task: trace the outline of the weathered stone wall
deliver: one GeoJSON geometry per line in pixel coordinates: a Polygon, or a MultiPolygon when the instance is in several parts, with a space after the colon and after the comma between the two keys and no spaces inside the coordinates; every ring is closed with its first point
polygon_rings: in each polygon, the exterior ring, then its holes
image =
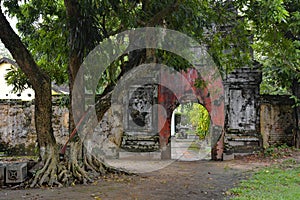
{"type": "Polygon", "coordinates": [[[1,101],[0,106],[0,152],[4,152],[9,154],[13,153],[20,154],[33,154],[34,150],[36,138],[34,124],[33,125],[34,117],[34,108],[31,103],[27,102],[17,101],[12,101],[7,100],[1,101]]]}
{"type": "Polygon", "coordinates": [[[54,103],[53,107],[53,111],[52,122],[54,134],[56,138],[58,144],[63,144],[66,142],[69,135],[69,110],[65,106],[61,106],[58,104],[54,103]]]}
{"type": "Polygon", "coordinates": [[[119,105],[115,105],[107,111],[104,115],[101,121],[93,127],[93,130],[82,134],[80,138],[84,139],[84,145],[87,151],[93,155],[99,158],[105,159],[106,158],[116,158],[119,156],[119,152],[122,140],[123,132],[124,132],[122,120],[122,109],[119,105]]]}
{"type": "MultiPolygon", "coordinates": [[[[36,155],[38,151],[37,146],[37,138],[34,120],[34,106],[33,102],[2,100],[0,103],[0,152],[1,152],[7,155],[36,155]]],[[[101,122],[98,123],[94,129],[85,135],[81,135],[81,139],[83,139],[88,150],[95,155],[100,155],[107,158],[118,156],[119,147],[121,146],[123,131],[122,113],[122,108],[118,107],[115,106],[106,112],[101,122]]],[[[62,146],[65,144],[69,136],[69,131],[68,127],[69,119],[69,113],[68,108],[60,105],[55,97],[53,100],[53,119],[52,117],[54,135],[58,144],[62,146]]]]}
{"type": "MultiPolygon", "coordinates": [[[[37,139],[34,121],[34,104],[31,102],[18,101],[10,100],[2,100],[0,103],[0,152],[4,152],[5,154],[20,155],[32,155],[36,154],[37,150],[37,145],[36,141],[37,139]]],[[[68,109],[64,107],[60,107],[56,102],[54,102],[53,109],[53,130],[58,144],[64,144],[66,141],[69,134],[68,131],[68,109]]]]}
{"type": "Polygon", "coordinates": [[[225,90],[226,121],[225,124],[225,152],[224,157],[228,156],[232,157],[234,155],[248,153],[252,153],[256,151],[261,149],[262,145],[261,134],[260,136],[259,105],[259,86],[262,79],[262,75],[257,65],[251,68],[247,67],[238,69],[227,75],[224,82],[225,90]]]}
{"type": "MultiPolygon", "coordinates": [[[[259,96],[259,85],[261,81],[261,73],[257,67],[252,68],[241,68],[228,75],[224,81],[225,91],[225,105],[226,111],[225,134],[225,152],[224,156],[229,159],[238,154],[251,153],[273,144],[281,144],[283,143],[292,144],[293,140],[293,130],[295,127],[294,111],[292,107],[293,101],[286,96],[259,96]]],[[[108,110],[101,121],[94,130],[84,136],[84,141],[88,151],[96,155],[100,155],[106,157],[117,157],[121,147],[126,146],[126,142],[132,142],[127,145],[131,148],[135,146],[140,150],[142,145],[149,147],[159,148],[158,133],[152,131],[155,131],[160,120],[159,117],[155,117],[151,120],[146,118],[137,122],[146,122],[150,124],[148,127],[141,123],[141,129],[130,130],[127,128],[132,126],[128,121],[138,120],[131,116],[137,112],[133,108],[138,106],[134,104],[137,97],[129,98],[127,93],[119,96],[118,103],[108,110]],[[124,109],[124,106],[131,106],[132,109],[124,109]],[[124,104],[124,98],[133,102],[127,101],[124,104]]],[[[0,153],[19,155],[31,155],[37,152],[36,136],[34,120],[34,106],[32,102],[27,102],[7,100],[0,101],[0,153]]],[[[69,134],[68,126],[69,118],[69,113],[67,107],[61,107],[58,101],[54,100],[53,109],[53,128],[57,143],[63,145],[67,141],[69,134]]],[[[154,101],[147,99],[150,108],[154,101]]],[[[142,100],[147,95],[139,95],[142,100]]],[[[138,111],[142,114],[146,109],[138,111]]],[[[171,106],[169,101],[165,106],[171,106]]],[[[132,90],[135,91],[137,83],[132,90]]],[[[153,91],[153,95],[158,92],[153,91]]]]}
{"type": "Polygon", "coordinates": [[[278,145],[282,144],[293,145],[293,130],[295,127],[294,109],[293,108],[294,101],[287,96],[263,95],[261,99],[260,120],[261,132],[263,140],[263,147],[267,147],[270,145],[278,145]]]}

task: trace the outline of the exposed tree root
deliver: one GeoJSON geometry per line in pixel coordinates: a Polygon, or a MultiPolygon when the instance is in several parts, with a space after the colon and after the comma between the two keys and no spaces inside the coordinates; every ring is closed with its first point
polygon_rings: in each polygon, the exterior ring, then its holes
{"type": "Polygon", "coordinates": [[[71,146],[71,150],[68,158],[64,162],[60,162],[58,154],[54,147],[47,147],[47,150],[43,160],[45,160],[41,168],[37,170],[33,177],[30,181],[30,187],[41,187],[42,185],[46,185],[51,187],[56,186],[60,187],[69,185],[74,184],[82,184],[91,183],[95,179],[102,175],[109,173],[122,174],[131,175],[133,174],[125,170],[113,167],[106,164],[105,162],[86,152],[82,159],[78,159],[79,152],[81,152],[81,143],[74,142],[71,146]]]}
{"type": "Polygon", "coordinates": [[[93,172],[100,173],[98,174],[102,175],[106,173],[106,170],[103,164],[97,159],[93,156],[89,154],[88,154],[84,156],[84,165],[86,169],[91,171],[93,172]]]}
{"type": "Polygon", "coordinates": [[[71,142],[71,149],[69,157],[67,161],[67,166],[68,171],[72,174],[73,178],[73,183],[77,182],[78,183],[84,183],[93,182],[93,181],[89,176],[88,172],[86,171],[84,166],[82,162],[81,163],[82,157],[81,153],[82,151],[82,146],[81,142],[71,142]]]}
{"type": "Polygon", "coordinates": [[[69,177],[68,172],[65,168],[63,164],[58,162],[58,156],[54,147],[47,147],[46,152],[44,159],[45,160],[42,168],[38,170],[34,176],[34,177],[31,182],[30,187],[37,187],[42,185],[46,183],[47,185],[52,186],[56,185],[57,186],[61,187],[66,181],[67,183],[67,177],[69,177]]]}
{"type": "Polygon", "coordinates": [[[101,161],[94,156],[89,154],[86,154],[84,157],[84,164],[87,170],[90,170],[94,172],[100,173],[100,175],[103,175],[109,173],[121,174],[128,175],[132,175],[135,173],[132,173],[126,170],[127,169],[117,168],[109,165],[103,161],[101,161]]]}

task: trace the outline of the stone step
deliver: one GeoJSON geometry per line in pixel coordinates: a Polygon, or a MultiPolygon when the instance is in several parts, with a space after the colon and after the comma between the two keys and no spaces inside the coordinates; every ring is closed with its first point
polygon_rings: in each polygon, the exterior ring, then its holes
{"type": "Polygon", "coordinates": [[[157,136],[152,136],[134,135],[125,135],[124,137],[123,135],[123,140],[122,142],[121,149],[124,149],[125,151],[134,152],[151,152],[159,150],[159,137],[157,136]]]}
{"type": "Polygon", "coordinates": [[[233,134],[229,134],[225,136],[225,150],[223,156],[223,160],[229,160],[234,159],[235,156],[239,156],[253,154],[262,150],[261,141],[259,137],[255,135],[241,135],[233,134]]]}
{"type": "Polygon", "coordinates": [[[123,141],[157,141],[155,142],[159,141],[159,136],[151,136],[135,135],[123,135],[123,141]]]}
{"type": "Polygon", "coordinates": [[[245,145],[256,146],[260,146],[260,138],[257,137],[259,136],[255,136],[239,135],[226,135],[225,138],[225,144],[229,144],[229,146],[241,146],[245,145]]]}
{"type": "Polygon", "coordinates": [[[257,135],[251,135],[253,134],[249,135],[243,134],[244,135],[240,134],[226,134],[225,137],[227,140],[242,141],[259,141],[259,136],[257,135]]]}
{"type": "Polygon", "coordinates": [[[133,152],[151,152],[159,150],[159,144],[145,145],[146,144],[137,143],[135,144],[122,145],[121,148],[122,149],[126,151],[133,152]]]}
{"type": "Polygon", "coordinates": [[[229,140],[227,141],[227,145],[232,146],[260,146],[260,144],[259,140],[253,140],[241,139],[239,140],[229,140]]]}
{"type": "Polygon", "coordinates": [[[119,154],[119,159],[137,160],[160,160],[161,158],[161,153],[160,151],[148,152],[132,152],[124,151],[120,151],[119,154]]]}

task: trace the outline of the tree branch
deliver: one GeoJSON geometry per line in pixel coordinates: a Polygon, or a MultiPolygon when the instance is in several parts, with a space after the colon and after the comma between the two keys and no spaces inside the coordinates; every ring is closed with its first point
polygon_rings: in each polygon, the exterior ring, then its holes
{"type": "Polygon", "coordinates": [[[20,38],[14,31],[7,20],[2,11],[2,9],[0,6],[0,25],[1,23],[0,36],[1,40],[4,44],[7,49],[8,49],[19,66],[26,75],[28,77],[29,81],[33,87],[33,89],[38,90],[36,89],[40,88],[40,84],[44,81],[49,81],[50,83],[50,78],[38,67],[32,56],[22,42],[20,38]]]}

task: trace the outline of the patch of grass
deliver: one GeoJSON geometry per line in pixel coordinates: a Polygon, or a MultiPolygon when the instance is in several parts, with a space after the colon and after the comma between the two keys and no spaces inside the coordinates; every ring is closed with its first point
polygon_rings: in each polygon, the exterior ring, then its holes
{"type": "Polygon", "coordinates": [[[229,169],[230,171],[230,167],[227,165],[224,166],[224,170],[226,173],[229,169]]]}
{"type": "Polygon", "coordinates": [[[300,195],[300,167],[294,159],[289,159],[279,165],[264,168],[255,173],[249,180],[242,181],[239,186],[230,190],[229,193],[234,196],[232,199],[239,200],[284,200],[294,200],[299,199],[300,195]]]}

